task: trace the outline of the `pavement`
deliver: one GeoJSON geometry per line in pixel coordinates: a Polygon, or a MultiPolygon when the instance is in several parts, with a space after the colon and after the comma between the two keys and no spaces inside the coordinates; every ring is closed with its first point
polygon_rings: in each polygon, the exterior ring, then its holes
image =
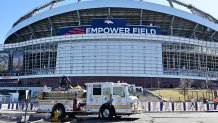
{"type": "Polygon", "coordinates": [[[171,112],[169,113],[149,113],[139,114],[141,115],[145,115],[146,118],[145,119],[146,123],[218,123],[218,122],[217,118],[218,114],[217,112],[171,112]]]}
{"type": "MultiPolygon", "coordinates": [[[[109,120],[105,120],[99,119],[97,115],[90,115],[78,116],[74,119],[70,118],[66,118],[62,120],[57,121],[59,122],[74,123],[106,123],[104,122],[113,123],[124,123],[128,122],[135,123],[218,123],[218,112],[147,112],[145,113],[132,115],[130,116],[124,116],[120,118],[116,118],[109,120]]],[[[15,122],[13,123],[19,122],[22,116],[24,116],[24,112],[22,111],[0,111],[0,123],[10,122],[11,123],[15,122]]],[[[54,122],[54,119],[51,119],[49,113],[40,113],[28,112],[28,116],[30,116],[29,121],[29,122],[34,123],[45,123],[54,122]]]]}
{"type": "MultiPolygon", "coordinates": [[[[25,112],[26,111],[20,110],[0,110],[0,114],[24,114],[25,112]]],[[[28,114],[35,114],[37,112],[33,111],[27,111],[28,114]]]]}

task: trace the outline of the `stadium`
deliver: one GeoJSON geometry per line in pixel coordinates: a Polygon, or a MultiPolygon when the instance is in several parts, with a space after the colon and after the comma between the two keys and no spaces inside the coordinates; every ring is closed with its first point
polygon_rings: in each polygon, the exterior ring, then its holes
{"type": "Polygon", "coordinates": [[[44,85],[55,87],[59,86],[61,77],[65,76],[69,77],[73,85],[89,82],[118,81],[132,83],[145,87],[169,87],[170,84],[179,82],[180,78],[184,78],[191,79],[198,83],[216,79],[218,76],[218,20],[209,14],[189,4],[186,4],[176,0],[167,0],[169,6],[138,0],[105,0],[77,1],[70,4],[57,7],[52,6],[59,4],[64,0],[53,0],[39,7],[37,7],[28,13],[20,17],[9,31],[5,39],[4,44],[0,45],[1,49],[0,54],[1,64],[0,62],[1,86],[6,83],[19,81],[23,86],[44,85]],[[175,7],[175,4],[187,8],[190,12],[181,10],[175,7]]]}

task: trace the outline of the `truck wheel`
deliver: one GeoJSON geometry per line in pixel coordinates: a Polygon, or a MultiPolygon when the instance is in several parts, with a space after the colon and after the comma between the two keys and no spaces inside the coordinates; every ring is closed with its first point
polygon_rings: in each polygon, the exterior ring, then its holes
{"type": "Polygon", "coordinates": [[[102,107],[101,114],[102,118],[105,119],[111,119],[113,117],[113,113],[111,109],[108,107],[104,107],[103,109],[102,107]]]}
{"type": "Polygon", "coordinates": [[[54,116],[55,111],[58,111],[58,118],[62,119],[66,117],[65,107],[64,109],[63,105],[56,105],[52,110],[52,116],[54,116]]]}

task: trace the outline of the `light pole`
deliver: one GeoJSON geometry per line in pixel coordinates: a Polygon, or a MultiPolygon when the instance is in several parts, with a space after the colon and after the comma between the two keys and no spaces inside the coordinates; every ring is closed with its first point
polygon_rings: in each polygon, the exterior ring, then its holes
{"type": "Polygon", "coordinates": [[[25,114],[24,119],[24,123],[28,122],[26,121],[27,119],[27,113],[29,101],[29,90],[26,90],[26,103],[25,101],[26,105],[25,114]]]}
{"type": "Polygon", "coordinates": [[[206,70],[206,84],[205,85],[208,90],[208,72],[206,70]]]}
{"type": "Polygon", "coordinates": [[[208,88],[208,67],[206,67],[206,68],[205,72],[206,70],[205,75],[206,79],[206,83],[205,84],[207,90],[208,88]]]}

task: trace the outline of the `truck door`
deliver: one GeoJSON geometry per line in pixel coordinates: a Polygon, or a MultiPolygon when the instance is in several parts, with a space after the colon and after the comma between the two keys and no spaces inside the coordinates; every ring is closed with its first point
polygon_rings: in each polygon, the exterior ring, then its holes
{"type": "Polygon", "coordinates": [[[112,93],[111,92],[111,88],[109,87],[103,87],[103,93],[102,104],[107,103],[111,100],[110,97],[110,96],[112,93]]]}
{"type": "Polygon", "coordinates": [[[117,113],[126,113],[127,111],[127,102],[126,97],[125,88],[121,86],[122,87],[113,87],[113,94],[112,96],[113,100],[113,104],[117,113]]]}
{"type": "Polygon", "coordinates": [[[93,85],[92,95],[91,110],[93,112],[99,112],[100,107],[102,103],[102,91],[101,84],[95,84],[97,85],[93,85]]]}

